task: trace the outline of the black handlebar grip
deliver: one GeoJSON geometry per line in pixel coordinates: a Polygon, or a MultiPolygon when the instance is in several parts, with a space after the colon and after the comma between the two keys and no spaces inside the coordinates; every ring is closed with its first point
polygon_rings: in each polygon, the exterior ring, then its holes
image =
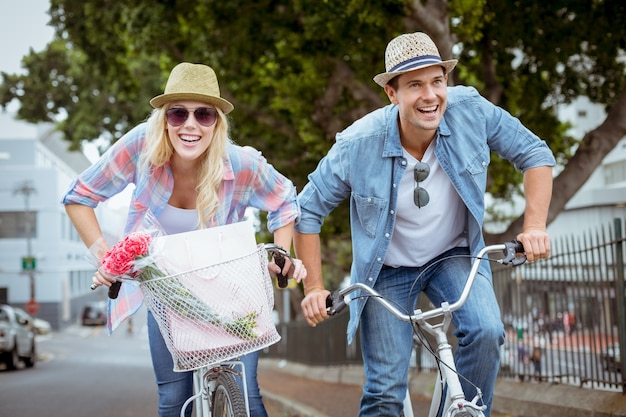
{"type": "Polygon", "coordinates": [[[334,291],[327,297],[326,302],[326,306],[328,314],[332,316],[337,314],[344,310],[347,305],[344,300],[343,296],[338,291],[334,291]]]}
{"type": "MultiPolygon", "coordinates": [[[[288,275],[283,275],[282,273],[278,273],[277,275],[278,287],[281,288],[286,288],[288,284],[288,275]]],[[[274,261],[281,269],[281,272],[285,264],[285,260],[283,255],[276,253],[273,255],[274,261]]]]}
{"type": "Polygon", "coordinates": [[[116,299],[118,296],[121,286],[122,282],[120,281],[116,281],[109,287],[108,292],[108,297],[111,299],[116,299]]]}

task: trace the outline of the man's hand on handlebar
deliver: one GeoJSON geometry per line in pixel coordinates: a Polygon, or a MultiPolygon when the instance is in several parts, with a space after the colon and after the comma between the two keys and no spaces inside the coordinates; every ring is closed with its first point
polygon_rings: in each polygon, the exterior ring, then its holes
{"type": "Polygon", "coordinates": [[[541,229],[529,229],[517,235],[517,240],[522,243],[524,248],[526,257],[529,262],[533,262],[548,258],[551,252],[550,243],[550,238],[547,232],[541,229]]]}
{"type": "Polygon", "coordinates": [[[323,288],[315,288],[308,291],[301,303],[301,307],[307,322],[311,327],[315,327],[318,324],[329,318],[327,310],[327,298],[331,293],[323,288]]]}

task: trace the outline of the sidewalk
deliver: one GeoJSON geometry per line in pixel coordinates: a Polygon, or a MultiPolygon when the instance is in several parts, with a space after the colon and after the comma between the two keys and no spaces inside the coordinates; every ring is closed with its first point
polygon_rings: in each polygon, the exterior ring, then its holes
{"type": "MultiPolygon", "coordinates": [[[[258,375],[259,383],[271,417],[357,417],[363,377],[362,366],[311,367],[296,363],[264,358],[259,361],[258,375]]],[[[626,396],[616,392],[610,392],[580,388],[568,385],[521,382],[498,379],[494,397],[492,417],[561,417],[565,415],[580,417],[584,416],[601,417],[626,417],[626,396]]],[[[410,387],[415,417],[425,417],[428,411],[435,375],[431,373],[412,375],[410,387]]]]}
{"type": "MultiPolygon", "coordinates": [[[[261,359],[258,368],[258,377],[264,399],[270,409],[278,410],[279,414],[273,415],[269,417],[349,417],[358,415],[362,381],[362,367],[358,366],[350,367],[309,367],[304,365],[269,359],[261,359]]],[[[427,394],[430,390],[430,385],[434,384],[435,374],[427,374],[426,377],[413,381],[411,394],[413,406],[416,417],[426,416],[430,406],[430,398],[427,394]]],[[[492,417],[518,417],[507,414],[492,413],[492,417]]]]}

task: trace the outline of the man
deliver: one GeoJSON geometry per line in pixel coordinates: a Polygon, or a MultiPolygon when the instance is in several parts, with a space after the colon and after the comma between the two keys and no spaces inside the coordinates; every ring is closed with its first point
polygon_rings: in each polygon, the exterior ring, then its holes
{"type": "MultiPolygon", "coordinates": [[[[302,308],[308,324],[314,326],[327,318],[325,300],[328,294],[322,282],[319,232],[324,219],[343,199],[350,198],[353,265],[350,280],[368,284],[400,306],[414,305],[419,291],[423,291],[435,305],[457,300],[470,269],[471,259],[483,246],[484,196],[490,152],[494,151],[523,171],[526,202],[524,228],[517,238],[523,243],[529,262],[550,256],[550,241],[545,228],[552,187],[552,167],[556,161],[546,144],[503,109],[493,105],[469,87],[447,87],[448,74],[456,66],[457,60],[442,61],[434,42],[424,32],[400,35],[388,44],[385,56],[386,71],[373,78],[383,88],[392,103],[365,116],[337,135],[336,142],[309,178],[309,182],[298,196],[302,212],[296,228],[295,249],[308,271],[302,308]],[[411,291],[414,280],[421,274],[416,287],[411,291]]],[[[412,326],[395,318],[376,302],[360,298],[351,303],[347,338],[351,342],[359,324],[366,380],[361,401],[360,417],[399,416],[405,395],[412,342],[412,326]]],[[[457,339],[456,364],[459,372],[482,390],[488,417],[498,368],[499,350],[505,336],[487,262],[483,262],[467,302],[454,316],[453,322],[457,339]]],[[[477,390],[464,381],[463,388],[471,401],[477,390]]]]}

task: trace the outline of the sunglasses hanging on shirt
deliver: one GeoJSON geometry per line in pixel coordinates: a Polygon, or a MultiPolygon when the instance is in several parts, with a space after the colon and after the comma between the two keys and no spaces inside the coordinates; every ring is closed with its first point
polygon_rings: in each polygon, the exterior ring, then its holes
{"type": "Polygon", "coordinates": [[[414,167],[414,178],[415,182],[414,193],[414,204],[419,208],[426,206],[429,202],[429,195],[426,189],[420,186],[420,182],[426,180],[429,175],[430,171],[429,165],[423,162],[418,162],[414,167]]]}

